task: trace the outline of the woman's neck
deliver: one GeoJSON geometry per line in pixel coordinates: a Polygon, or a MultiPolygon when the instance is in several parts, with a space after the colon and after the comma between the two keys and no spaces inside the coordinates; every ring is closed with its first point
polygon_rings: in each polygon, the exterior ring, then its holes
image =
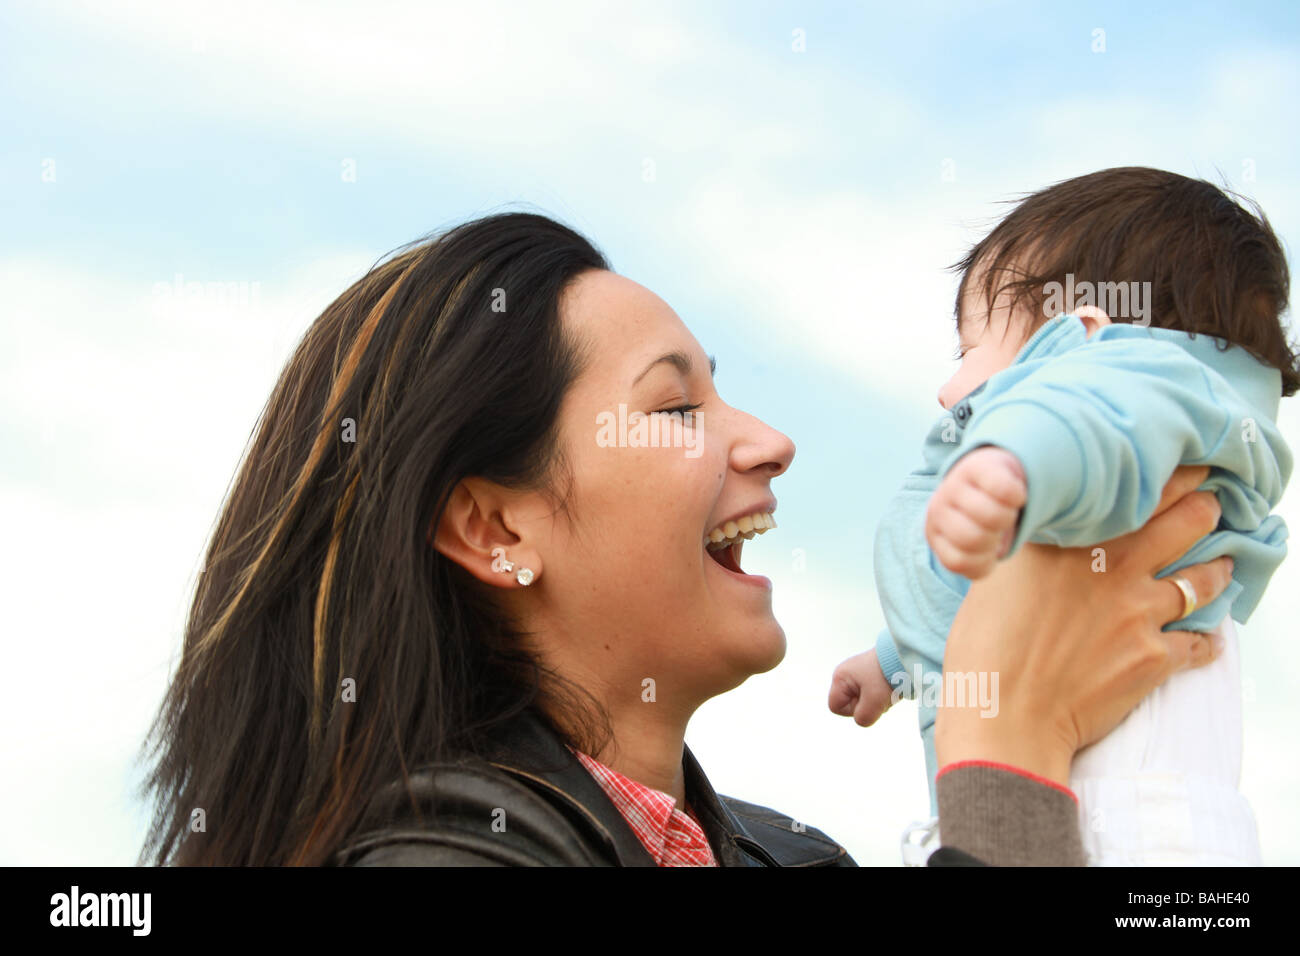
{"type": "Polygon", "coordinates": [[[656,712],[656,705],[650,702],[620,714],[610,713],[614,734],[612,741],[598,754],[590,755],[612,769],[644,785],[667,794],[675,799],[679,808],[685,807],[685,792],[683,766],[685,720],[677,721],[665,717],[662,711],[656,712]]]}
{"type": "MultiPolygon", "coordinates": [[[[596,695],[608,718],[611,734],[591,757],[621,774],[674,798],[680,808],[685,808],[685,791],[683,765],[684,737],[690,713],[677,710],[664,703],[653,701],[645,702],[635,696],[632,703],[622,706],[611,704],[608,694],[596,695]]],[[[547,706],[553,721],[572,739],[579,740],[584,736],[573,732],[557,709],[547,706]]],[[[582,686],[591,688],[593,683],[583,682],[582,686]]]]}
{"type": "MultiPolygon", "coordinates": [[[[636,655],[611,653],[609,640],[581,637],[601,630],[584,622],[576,624],[567,620],[558,624],[544,617],[524,621],[524,629],[533,637],[530,650],[549,673],[560,676],[569,688],[580,688],[602,709],[610,734],[607,740],[585,744],[600,749],[587,755],[621,774],[676,799],[679,809],[686,809],[683,762],[685,730],[695,710],[712,695],[691,675],[669,672],[661,662],[649,662],[636,655]],[[656,673],[654,681],[644,676],[656,673]]],[[[542,703],[560,728],[570,730],[563,721],[566,712],[580,719],[579,713],[542,703]]],[[[583,742],[589,734],[567,732],[569,739],[583,742]]]]}

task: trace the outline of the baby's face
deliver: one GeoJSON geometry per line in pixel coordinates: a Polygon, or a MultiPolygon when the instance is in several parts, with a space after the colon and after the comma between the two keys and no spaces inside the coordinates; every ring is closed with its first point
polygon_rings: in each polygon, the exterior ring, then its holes
{"type": "Polygon", "coordinates": [[[981,283],[974,278],[966,283],[959,309],[959,349],[960,365],[957,371],[939,390],[938,399],[944,409],[949,410],[972,391],[998,372],[1009,367],[1026,340],[1023,330],[1029,328],[1031,319],[1027,310],[1020,308],[1014,314],[1000,298],[999,305],[990,312],[978,290],[981,283]]]}
{"type": "MultiPolygon", "coordinates": [[[[1021,303],[1014,311],[1007,305],[1007,296],[999,297],[996,307],[990,312],[982,295],[982,275],[973,275],[963,290],[959,312],[959,369],[939,390],[938,400],[947,411],[994,375],[1010,366],[1037,326],[1032,311],[1021,303]]],[[[1074,308],[1071,314],[1080,318],[1088,338],[1101,328],[1112,323],[1110,317],[1097,306],[1085,305],[1074,308]]]]}

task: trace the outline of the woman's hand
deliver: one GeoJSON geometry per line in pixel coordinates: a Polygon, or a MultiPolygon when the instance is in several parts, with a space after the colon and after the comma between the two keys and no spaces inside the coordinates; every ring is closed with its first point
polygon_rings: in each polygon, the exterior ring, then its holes
{"type": "MultiPolygon", "coordinates": [[[[998,674],[996,716],[983,716],[978,706],[940,706],[936,722],[936,753],[940,768],[955,761],[977,759],[1010,764],[1067,786],[1073,754],[1112,730],[1142,698],[1177,670],[1211,662],[1221,649],[1212,645],[1210,635],[1161,630],[1162,626],[1183,616],[1183,595],[1175,584],[1153,576],[1216,527],[1221,509],[1211,492],[1192,492],[1208,477],[1208,468],[1179,467],[1166,487],[1154,517],[1140,530],[1092,548],[1066,549],[1030,544],[972,586],[953,624],[945,651],[944,672],[998,674]]],[[[1222,592],[1230,580],[1231,560],[1224,558],[1177,572],[1192,584],[1202,606],[1222,592]]]]}

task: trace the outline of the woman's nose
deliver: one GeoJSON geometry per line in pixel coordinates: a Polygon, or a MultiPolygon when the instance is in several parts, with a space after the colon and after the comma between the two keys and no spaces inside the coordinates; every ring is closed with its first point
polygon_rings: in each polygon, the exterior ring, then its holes
{"type": "Polygon", "coordinates": [[[765,465],[770,472],[769,477],[775,477],[788,470],[795,453],[795,445],[789,437],[754,417],[743,414],[743,429],[747,440],[737,443],[733,449],[735,466],[741,471],[746,471],[765,465]]]}

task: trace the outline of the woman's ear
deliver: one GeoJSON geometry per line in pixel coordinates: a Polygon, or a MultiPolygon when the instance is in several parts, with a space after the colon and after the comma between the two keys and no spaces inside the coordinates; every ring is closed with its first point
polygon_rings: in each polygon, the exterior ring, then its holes
{"type": "Polygon", "coordinates": [[[1081,319],[1086,328],[1086,337],[1090,338],[1099,328],[1112,324],[1111,319],[1105,311],[1095,306],[1085,305],[1074,310],[1074,314],[1081,319]]]}
{"type": "Polygon", "coordinates": [[[445,557],[454,561],[479,580],[491,585],[510,588],[523,586],[516,576],[521,568],[528,568],[535,578],[541,571],[540,556],[515,532],[509,495],[501,487],[485,479],[471,477],[462,480],[453,490],[436,528],[431,525],[428,534],[432,546],[445,557]]]}

